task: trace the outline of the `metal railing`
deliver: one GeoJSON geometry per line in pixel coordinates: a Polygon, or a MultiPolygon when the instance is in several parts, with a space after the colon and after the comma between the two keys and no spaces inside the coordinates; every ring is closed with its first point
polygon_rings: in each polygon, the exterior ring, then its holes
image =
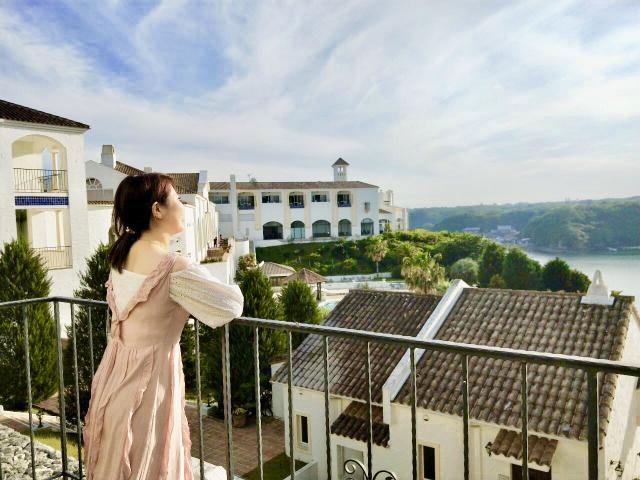
{"type": "Polygon", "coordinates": [[[68,192],[67,170],[34,169],[14,168],[14,188],[16,192],[31,193],[53,193],[68,192]]]}
{"type": "MultiPolygon", "coordinates": [[[[416,426],[417,418],[416,350],[449,352],[459,355],[462,378],[460,393],[462,397],[463,462],[464,480],[470,478],[469,425],[469,357],[484,357],[518,362],[520,366],[521,404],[522,478],[528,480],[528,389],[527,367],[531,365],[543,365],[584,370],[587,376],[588,412],[588,480],[597,480],[599,469],[605,467],[598,464],[599,432],[599,387],[598,374],[603,373],[640,377],[640,366],[606,360],[457,343],[438,340],[426,340],[405,336],[256,318],[239,317],[233,323],[252,328],[257,435],[258,478],[264,479],[260,374],[260,329],[283,330],[287,336],[287,351],[288,441],[291,480],[296,478],[294,453],[293,412],[293,333],[314,334],[322,338],[322,358],[327,479],[332,480],[331,431],[329,408],[330,391],[329,372],[329,348],[331,340],[340,338],[363,342],[366,346],[362,359],[363,379],[366,383],[366,406],[367,418],[366,465],[350,458],[344,462],[344,473],[353,474],[359,467],[365,479],[372,480],[380,474],[385,478],[396,479],[395,475],[385,469],[373,474],[373,414],[371,376],[371,344],[388,344],[409,350],[412,465],[412,479],[417,480],[419,476],[416,426]]],[[[88,338],[91,362],[91,372],[95,373],[93,332],[91,312],[97,309],[104,311],[107,302],[61,297],[49,297],[0,303],[0,308],[22,308],[22,326],[24,341],[30,432],[31,464],[32,479],[36,478],[34,438],[32,413],[31,374],[29,347],[29,323],[26,306],[40,303],[53,303],[56,328],[56,339],[62,470],[47,479],[60,478],[84,479],[82,463],[82,425],[80,419],[75,309],[76,304],[88,309],[89,331],[88,338]],[[73,359],[79,470],[77,474],[68,471],[67,429],[63,370],[60,309],[60,303],[70,304],[71,317],[71,344],[73,359]]],[[[221,338],[224,420],[227,450],[225,464],[228,480],[235,479],[231,406],[231,370],[229,348],[229,323],[223,327],[221,338]]],[[[200,322],[195,320],[196,411],[201,412],[202,405],[200,359],[200,322]]],[[[204,478],[204,441],[202,415],[198,414],[198,442],[200,478],[204,478]]],[[[105,320],[105,331],[109,331],[109,311],[100,317],[105,320]]],[[[0,452],[0,480],[3,478],[0,452]]]]}
{"type": "Polygon", "coordinates": [[[32,250],[40,256],[44,263],[47,269],[51,270],[56,269],[70,268],[72,265],[71,246],[61,246],[59,247],[43,247],[33,248],[32,250]]]}

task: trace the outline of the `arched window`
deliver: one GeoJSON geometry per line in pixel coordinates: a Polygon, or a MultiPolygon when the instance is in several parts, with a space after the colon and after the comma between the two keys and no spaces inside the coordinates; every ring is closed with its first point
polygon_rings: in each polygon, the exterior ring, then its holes
{"type": "Polygon", "coordinates": [[[330,237],[331,233],[331,226],[329,221],[323,220],[318,220],[312,224],[312,235],[314,238],[323,237],[330,237]]]}
{"type": "Polygon", "coordinates": [[[273,222],[268,222],[263,225],[263,240],[278,239],[283,239],[283,231],[282,224],[272,221],[273,222]]]}
{"type": "Polygon", "coordinates": [[[338,226],[338,236],[342,237],[346,236],[350,236],[352,235],[351,228],[351,223],[348,219],[343,219],[339,221],[338,226]]]}
{"type": "Polygon", "coordinates": [[[291,238],[294,239],[304,239],[305,237],[305,226],[303,222],[301,221],[295,221],[291,223],[291,238]]]}
{"type": "Polygon", "coordinates": [[[374,231],[373,225],[373,221],[369,218],[366,218],[361,221],[361,235],[373,235],[374,231]]]}
{"type": "Polygon", "coordinates": [[[103,188],[101,183],[98,179],[91,177],[86,179],[86,189],[89,190],[100,190],[103,188]]]}

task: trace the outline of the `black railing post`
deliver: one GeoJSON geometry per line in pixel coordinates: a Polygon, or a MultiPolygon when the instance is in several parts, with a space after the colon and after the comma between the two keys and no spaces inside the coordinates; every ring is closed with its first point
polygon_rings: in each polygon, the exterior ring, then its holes
{"type": "Polygon", "coordinates": [[[287,379],[288,385],[288,410],[289,432],[290,467],[290,479],[295,480],[295,468],[294,445],[294,440],[293,429],[295,428],[293,420],[293,408],[292,404],[293,400],[292,389],[293,378],[292,359],[292,334],[290,330],[287,330],[287,342],[288,364],[288,375],[287,379]]]}
{"type": "Polygon", "coordinates": [[[76,413],[76,423],[78,447],[78,455],[79,471],[78,469],[79,478],[83,478],[82,459],[82,433],[81,414],[79,388],[79,376],[77,356],[76,325],[74,307],[74,303],[70,303],[70,309],[72,332],[72,341],[75,391],[76,413]]]}
{"type": "Polygon", "coordinates": [[[196,400],[197,406],[198,432],[199,465],[201,479],[205,479],[204,472],[204,451],[203,428],[203,424],[201,410],[202,399],[201,390],[200,349],[200,323],[198,319],[194,319],[195,343],[196,365],[196,384],[197,396],[196,400]]]}
{"type": "Polygon", "coordinates": [[[92,320],[92,307],[87,305],[88,313],[88,317],[89,339],[90,361],[91,373],[91,378],[92,380],[95,373],[94,360],[93,335],[92,320]]]}
{"type": "Polygon", "coordinates": [[[372,396],[371,373],[370,344],[367,340],[365,351],[366,388],[367,424],[367,475],[369,476],[373,473],[372,459],[373,420],[372,415],[372,396]]]}
{"type": "Polygon", "coordinates": [[[261,406],[260,369],[259,346],[259,327],[255,326],[254,329],[253,343],[254,363],[255,372],[254,372],[256,407],[256,425],[257,447],[259,476],[259,480],[264,480],[263,463],[262,429],[261,406]]]}
{"type": "Polygon", "coordinates": [[[233,480],[234,476],[233,447],[232,418],[232,408],[230,364],[229,337],[229,324],[227,323],[223,327],[223,333],[221,337],[222,346],[223,376],[224,412],[224,420],[226,432],[227,446],[226,463],[228,480],[233,480]]]}
{"type": "Polygon", "coordinates": [[[521,381],[521,423],[522,461],[522,480],[529,480],[528,457],[528,390],[527,367],[527,363],[522,361],[520,365],[521,381]]]}
{"type": "Polygon", "coordinates": [[[598,480],[599,435],[599,419],[598,396],[599,389],[598,372],[594,369],[587,369],[587,376],[588,412],[588,476],[589,480],[598,480]]]}
{"type": "Polygon", "coordinates": [[[418,480],[418,462],[417,439],[417,383],[415,359],[415,349],[410,347],[410,377],[411,383],[410,387],[411,389],[410,393],[411,409],[411,431],[412,453],[412,476],[413,480],[418,480]]]}
{"type": "Polygon", "coordinates": [[[469,387],[468,364],[468,355],[461,355],[462,377],[463,425],[463,440],[464,444],[463,455],[464,480],[469,480],[470,476],[469,447],[469,387]]]}
{"type": "MultiPolygon", "coordinates": [[[[27,310],[27,306],[22,306],[21,310],[22,312],[25,358],[25,365],[27,380],[28,413],[29,421],[30,450],[31,458],[31,466],[32,478],[36,479],[35,464],[35,450],[33,429],[32,406],[31,376],[30,363],[30,353],[29,334],[27,310]]],[[[0,473],[0,479],[2,476],[0,473]]]]}
{"type": "Polygon", "coordinates": [[[329,350],[329,340],[327,336],[323,336],[323,359],[324,381],[325,425],[326,458],[327,470],[327,476],[328,480],[332,479],[331,443],[331,436],[330,413],[329,406],[330,408],[330,402],[329,398],[330,392],[328,356],[329,350]]]}
{"type": "Polygon", "coordinates": [[[59,413],[60,427],[61,449],[62,457],[63,475],[68,475],[68,470],[67,446],[66,437],[66,419],[64,391],[63,356],[61,337],[61,325],[58,300],[54,300],[54,315],[56,327],[57,355],[59,387],[59,413]]]}

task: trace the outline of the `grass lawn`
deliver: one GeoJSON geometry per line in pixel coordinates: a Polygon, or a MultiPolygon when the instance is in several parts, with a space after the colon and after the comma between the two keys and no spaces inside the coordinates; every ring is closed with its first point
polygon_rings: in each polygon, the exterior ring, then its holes
{"type": "MultiPolygon", "coordinates": [[[[289,458],[283,453],[264,463],[263,470],[265,480],[282,480],[290,474],[290,469],[289,458]]],[[[242,477],[248,480],[259,480],[259,468],[257,468],[242,477]]],[[[305,465],[305,463],[297,460],[296,463],[296,471],[305,465]]]]}
{"type": "MultiPolygon", "coordinates": [[[[56,431],[45,428],[46,429],[34,430],[34,437],[36,441],[54,448],[59,451],[61,450],[60,433],[56,431]]],[[[77,450],[78,452],[77,438],[76,434],[67,432],[67,449],[68,455],[76,458],[78,457],[77,450]]],[[[27,435],[29,434],[28,430],[25,432],[21,432],[27,435]]]]}

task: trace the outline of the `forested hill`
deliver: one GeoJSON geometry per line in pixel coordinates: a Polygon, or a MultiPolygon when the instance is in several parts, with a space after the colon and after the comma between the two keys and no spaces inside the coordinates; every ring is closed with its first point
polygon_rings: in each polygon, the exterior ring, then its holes
{"type": "Polygon", "coordinates": [[[628,198],[540,203],[525,203],[498,205],[479,205],[455,207],[410,209],[410,228],[424,228],[436,231],[444,230],[453,231],[460,231],[466,228],[476,227],[486,234],[500,225],[510,225],[520,232],[520,238],[529,238],[534,246],[544,248],[575,251],[614,248],[634,247],[640,245],[640,196],[628,198]]]}

